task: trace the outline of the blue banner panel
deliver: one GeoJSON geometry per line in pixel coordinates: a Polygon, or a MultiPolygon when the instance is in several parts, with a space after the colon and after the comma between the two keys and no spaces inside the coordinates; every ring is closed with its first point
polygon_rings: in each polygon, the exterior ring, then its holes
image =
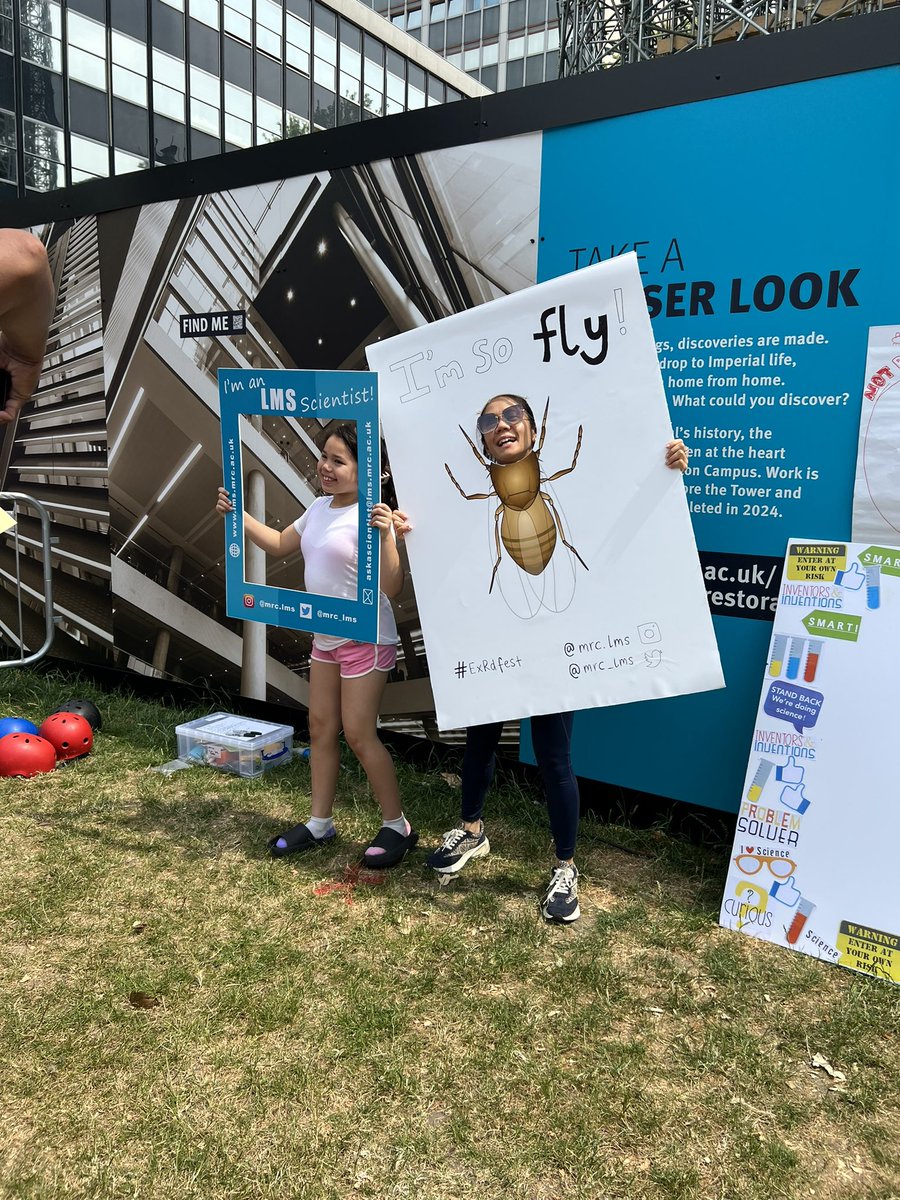
{"type": "Polygon", "coordinates": [[[231,496],[233,510],[225,519],[226,607],[229,617],[374,643],[378,640],[380,539],[369,523],[372,507],[380,498],[380,446],[376,376],[373,372],[223,369],[218,371],[224,484],[231,496]],[[330,420],[355,421],[358,429],[358,540],[358,595],[350,600],[271,586],[245,579],[244,511],[240,424],[241,416],[275,416],[299,420],[318,419],[324,428],[330,420]]]}
{"type": "Polygon", "coordinates": [[[727,691],[581,713],[575,723],[574,767],[585,776],[725,810],[737,810],[777,584],[771,564],[797,530],[825,538],[848,538],[868,327],[897,321],[900,232],[889,198],[900,194],[900,159],[891,153],[900,103],[900,69],[884,68],[574,126],[544,134],[538,276],[541,281],[633,249],[638,255],[675,432],[693,451],[685,483],[726,676],[727,691]]]}

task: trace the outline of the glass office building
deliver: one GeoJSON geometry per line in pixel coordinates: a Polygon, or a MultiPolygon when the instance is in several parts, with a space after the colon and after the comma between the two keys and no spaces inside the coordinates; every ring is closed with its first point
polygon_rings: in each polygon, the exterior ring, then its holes
{"type": "Polygon", "coordinates": [[[377,12],[390,19],[394,26],[446,58],[448,63],[461,69],[493,91],[501,91],[557,78],[559,74],[559,24],[556,0],[363,0],[377,12]]]}
{"type": "Polygon", "coordinates": [[[354,0],[147,0],[0,0],[0,196],[15,196],[263,144],[291,136],[481,94],[483,86],[354,0]]]}

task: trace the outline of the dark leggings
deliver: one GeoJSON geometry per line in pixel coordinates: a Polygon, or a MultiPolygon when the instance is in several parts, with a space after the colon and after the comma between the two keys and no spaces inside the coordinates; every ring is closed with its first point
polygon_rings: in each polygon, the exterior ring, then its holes
{"type": "MultiPolygon", "coordinates": [[[[573,712],[533,716],[531,723],[533,746],[545,787],[549,819],[558,858],[566,861],[574,856],[579,816],[579,792],[570,757],[573,712]]],[[[475,822],[481,819],[486,795],[494,774],[496,762],[495,752],[502,732],[503,722],[469,727],[462,769],[462,789],[461,812],[463,822],[475,822]]]]}

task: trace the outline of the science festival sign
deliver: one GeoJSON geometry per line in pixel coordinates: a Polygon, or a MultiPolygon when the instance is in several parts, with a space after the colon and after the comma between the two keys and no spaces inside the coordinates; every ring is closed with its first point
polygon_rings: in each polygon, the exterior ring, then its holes
{"type": "Polygon", "coordinates": [[[724,686],[681,475],[664,465],[665,444],[672,436],[658,361],[634,254],[564,276],[368,347],[369,365],[378,371],[382,419],[401,505],[414,526],[407,540],[440,729],[676,695],[724,686]],[[538,432],[529,479],[488,462],[475,423],[486,402],[497,396],[526,397],[535,415],[538,432]]]}
{"type": "Polygon", "coordinates": [[[372,507],[380,496],[380,439],[378,435],[378,395],[376,375],[366,372],[222,369],[218,373],[224,484],[230,494],[233,510],[225,519],[226,612],[231,617],[273,625],[365,641],[377,642],[380,539],[369,524],[372,507]],[[279,587],[247,578],[244,524],[244,475],[241,432],[244,419],[254,416],[306,419],[356,421],[358,429],[359,527],[358,592],[356,599],[348,600],[279,587]]]}
{"type": "Polygon", "coordinates": [[[900,916],[892,887],[900,822],[896,801],[896,774],[893,756],[882,751],[895,740],[900,693],[896,664],[900,659],[900,548],[861,542],[790,539],[742,795],[733,850],[720,916],[722,926],[900,984],[900,916]]]}

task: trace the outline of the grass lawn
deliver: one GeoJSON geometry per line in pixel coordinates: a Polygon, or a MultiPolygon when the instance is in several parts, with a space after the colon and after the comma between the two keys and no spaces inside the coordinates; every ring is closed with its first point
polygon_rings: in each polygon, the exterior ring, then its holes
{"type": "Polygon", "coordinates": [[[887,1200],[900,1197],[900,989],[721,929],[716,922],[729,848],[692,846],[666,834],[584,820],[579,854],[583,919],[572,927],[544,927],[535,902],[550,859],[543,810],[514,783],[496,789],[487,817],[493,852],[444,888],[424,866],[425,853],[457,816],[458,794],[446,779],[399,765],[405,806],[422,836],[421,849],[379,885],[353,879],[352,865],[379,822],[363,776],[345,752],[336,813],[339,843],[293,862],[268,859],[265,840],[307,814],[309,764],[299,760],[254,783],[199,767],[166,777],[149,769],[175,756],[174,724],[197,714],[100,691],[66,677],[11,669],[3,674],[0,708],[39,721],[69,694],[89,695],[99,704],[105,723],[87,760],[30,781],[0,780],[0,1196],[39,1198],[411,1198],[415,1200],[774,1200],[887,1200]],[[823,1055],[836,1076],[811,1063],[823,1055]]]}

